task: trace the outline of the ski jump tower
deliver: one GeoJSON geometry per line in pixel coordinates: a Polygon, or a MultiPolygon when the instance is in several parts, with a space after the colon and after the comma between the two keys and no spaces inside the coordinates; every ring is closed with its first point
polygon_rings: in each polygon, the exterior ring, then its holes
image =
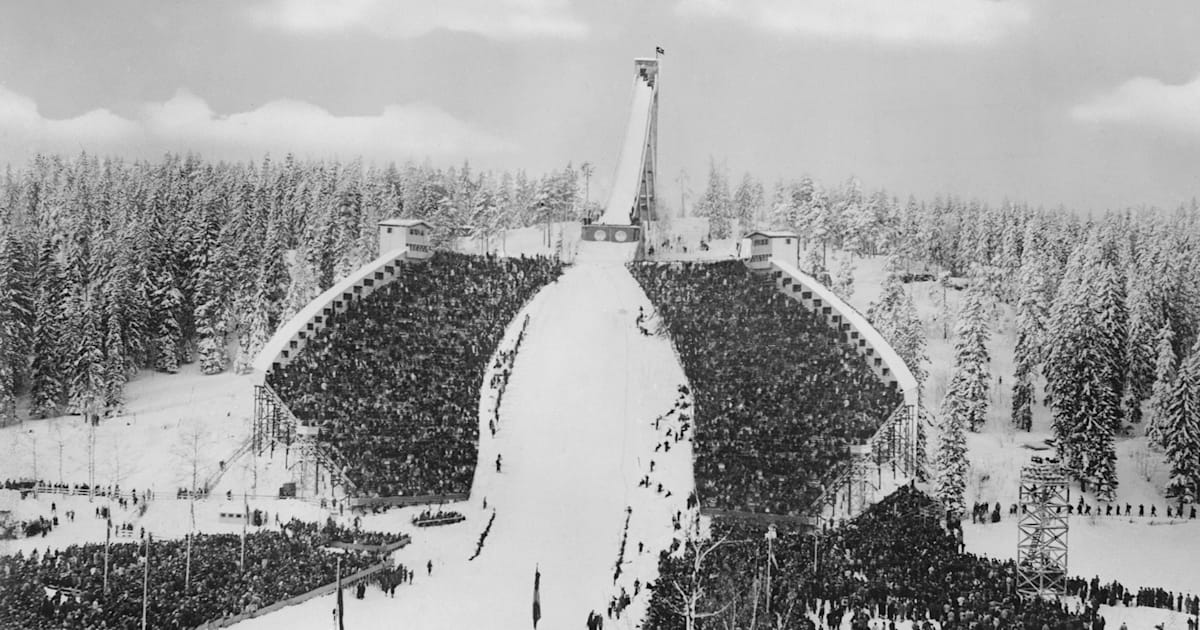
{"type": "Polygon", "coordinates": [[[612,189],[604,212],[597,222],[583,225],[582,240],[627,243],[642,240],[647,222],[656,219],[656,181],[658,89],[659,60],[655,58],[638,58],[634,60],[635,70],[632,100],[627,128],[617,165],[612,189]]]}

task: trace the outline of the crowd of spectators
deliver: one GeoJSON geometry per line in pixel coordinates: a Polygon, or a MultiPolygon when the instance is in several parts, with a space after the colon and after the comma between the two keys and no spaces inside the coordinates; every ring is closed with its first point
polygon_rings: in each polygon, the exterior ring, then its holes
{"type": "MultiPolygon", "coordinates": [[[[241,539],[235,534],[193,536],[189,585],[185,586],[187,544],[184,539],[161,541],[149,539],[148,626],[154,628],[194,628],[206,622],[252,611],[336,581],[338,557],[343,575],[350,575],[381,561],[375,554],[335,553],[324,548],[329,542],[362,534],[333,527],[293,521],[271,530],[247,534],[245,544],[245,571],[240,570],[241,539]]],[[[73,545],[60,551],[0,556],[0,628],[132,629],[141,627],[144,552],[148,538],[141,541],[110,544],[108,555],[108,590],[104,590],[105,543],[73,545]]]]}
{"type": "Polygon", "coordinates": [[[703,264],[632,264],[631,271],[655,306],[660,321],[672,338],[695,394],[695,478],[702,507],[727,510],[794,515],[806,512],[820,494],[822,475],[848,458],[848,445],[865,442],[901,402],[901,395],[883,384],[859,355],[819,318],[799,303],[779,293],[771,284],[757,282],[740,260],[703,264]]]}
{"type": "Polygon", "coordinates": [[[426,263],[417,264],[364,299],[353,302],[345,312],[330,317],[328,324],[290,364],[268,374],[268,382],[301,422],[319,426],[321,443],[328,445],[359,494],[366,496],[437,495],[468,492],[477,458],[479,394],[486,367],[509,322],[536,291],[561,275],[561,263],[549,258],[504,258],[471,256],[439,251],[426,263]]]}
{"type": "Polygon", "coordinates": [[[719,612],[706,622],[712,626],[749,628],[802,627],[838,628],[849,617],[853,628],[865,627],[865,620],[914,621],[914,627],[959,630],[975,628],[1039,630],[1082,629],[1095,617],[1095,606],[1077,609],[1039,599],[1024,599],[1017,594],[1017,563],[961,553],[956,536],[943,526],[944,511],[932,498],[907,485],[842,527],[818,534],[804,532],[786,523],[778,523],[774,543],[766,542],[767,525],[750,520],[724,519],[714,521],[710,538],[676,555],[664,551],[644,628],[655,630],[686,628],[684,598],[702,586],[703,593],[696,606],[697,613],[719,612]],[[696,572],[697,553],[705,554],[696,572]],[[771,563],[769,587],[766,581],[767,564],[771,563]]]}

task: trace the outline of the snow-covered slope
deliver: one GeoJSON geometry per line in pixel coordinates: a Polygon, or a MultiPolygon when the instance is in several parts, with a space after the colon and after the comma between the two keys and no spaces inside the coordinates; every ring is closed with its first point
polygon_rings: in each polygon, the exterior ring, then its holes
{"type": "MultiPolygon", "coordinates": [[[[401,588],[393,600],[373,590],[363,603],[349,598],[345,625],[355,628],[519,628],[531,625],[534,572],[540,566],[542,628],[583,627],[590,610],[603,614],[622,585],[632,597],[635,578],[644,585],[656,569],[658,551],[671,543],[673,514],[684,507],[692,482],[690,441],[673,442],[670,453],[654,452],[670,424],[653,421],[673,407],[685,378],[666,339],[641,335],[635,323],[639,306],[649,311],[649,303],[623,265],[627,248],[603,242],[605,249],[592,252],[539,294],[525,311],[532,317],[501,407],[501,427],[494,439],[485,430],[480,450],[481,464],[472,493],[472,507],[489,506],[467,522],[441,531],[415,531],[413,543],[397,559],[419,569],[415,584],[401,588]],[[613,584],[628,511],[630,524],[621,578],[613,584]],[[468,561],[492,511],[497,515],[478,558],[468,561]],[[638,483],[649,471],[651,458],[657,461],[649,489],[638,483]],[[501,456],[501,471],[497,474],[495,453],[501,456]],[[427,561],[433,560],[432,576],[427,575],[427,561]]],[[[334,599],[325,597],[245,623],[244,628],[326,628],[334,599]]],[[[644,597],[635,601],[629,612],[640,611],[644,597]]]]}

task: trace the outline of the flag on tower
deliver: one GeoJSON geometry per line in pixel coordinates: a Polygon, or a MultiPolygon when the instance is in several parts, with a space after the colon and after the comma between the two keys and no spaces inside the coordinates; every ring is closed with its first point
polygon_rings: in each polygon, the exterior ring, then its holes
{"type": "Polygon", "coordinates": [[[532,610],[533,626],[536,630],[537,624],[541,617],[540,594],[540,572],[539,568],[535,566],[535,576],[533,596],[532,610]]]}
{"type": "Polygon", "coordinates": [[[656,55],[665,55],[665,50],[660,46],[656,46],[656,55]]]}

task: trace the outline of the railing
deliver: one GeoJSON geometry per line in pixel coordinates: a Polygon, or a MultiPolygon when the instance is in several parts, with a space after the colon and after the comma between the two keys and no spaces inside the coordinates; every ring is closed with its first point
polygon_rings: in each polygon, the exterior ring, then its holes
{"type": "MultiPolygon", "coordinates": [[[[256,610],[211,621],[196,627],[195,630],[213,630],[230,626],[245,620],[257,617],[337,591],[338,582],[334,582],[319,587],[303,594],[279,601],[256,610]]],[[[373,575],[388,568],[390,563],[382,562],[350,575],[342,578],[342,588],[348,588],[373,575]]]]}

